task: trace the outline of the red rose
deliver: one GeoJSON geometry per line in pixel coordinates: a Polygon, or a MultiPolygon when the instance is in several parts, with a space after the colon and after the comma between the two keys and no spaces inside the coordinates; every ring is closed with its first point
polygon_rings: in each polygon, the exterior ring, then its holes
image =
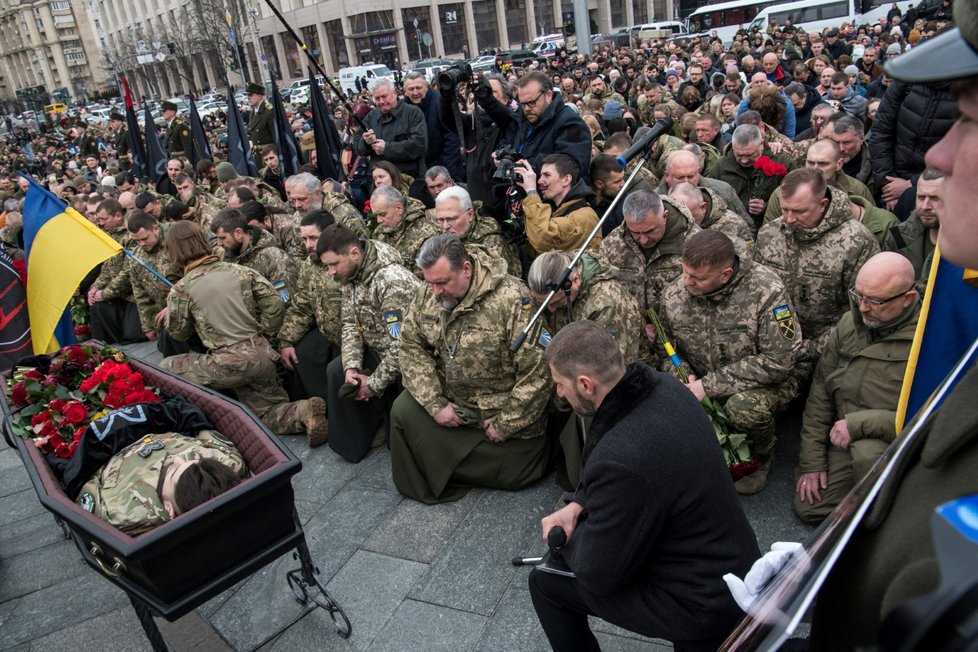
{"type": "Polygon", "coordinates": [[[32,380],[39,382],[43,379],[43,374],[36,369],[31,369],[24,372],[24,378],[32,380]]]}
{"type": "Polygon", "coordinates": [[[27,393],[25,385],[23,381],[17,383],[12,387],[11,394],[11,399],[14,404],[21,407],[28,404],[27,393]]]}
{"type": "Polygon", "coordinates": [[[364,213],[369,213],[371,210],[371,204],[369,199],[365,201],[364,206],[364,213]]]}
{"type": "Polygon", "coordinates": [[[35,414],[31,417],[31,425],[34,426],[40,425],[46,422],[50,421],[51,417],[49,411],[43,411],[35,414]]]}
{"type": "Polygon", "coordinates": [[[66,404],[63,412],[67,421],[73,425],[77,425],[87,420],[88,416],[88,410],[79,402],[73,401],[66,404]]]}
{"type": "Polygon", "coordinates": [[[63,352],[66,354],[67,359],[71,362],[79,364],[85,362],[88,358],[88,356],[82,348],[78,346],[69,346],[64,348],[63,352]]]}
{"type": "Polygon", "coordinates": [[[73,329],[76,336],[85,336],[91,334],[91,330],[90,326],[84,325],[81,326],[77,326],[73,329]]]}
{"type": "Polygon", "coordinates": [[[63,412],[64,407],[66,402],[60,399],[53,399],[48,406],[50,410],[54,411],[63,412]]]}
{"type": "Polygon", "coordinates": [[[27,282],[27,262],[25,258],[22,258],[13,260],[13,264],[14,268],[17,272],[23,284],[26,288],[27,282]]]}

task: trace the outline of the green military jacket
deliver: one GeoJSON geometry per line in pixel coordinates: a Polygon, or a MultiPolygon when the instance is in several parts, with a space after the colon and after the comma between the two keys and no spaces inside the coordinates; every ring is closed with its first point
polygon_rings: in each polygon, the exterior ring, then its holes
{"type": "MultiPolygon", "coordinates": [[[[768,201],[773,193],[779,186],[784,177],[775,175],[767,176],[760,170],[753,167],[744,167],[736,160],[732,147],[727,150],[722,158],[705,173],[707,177],[721,180],[727,183],[733,188],[742,204],[746,207],[752,197],[768,201]]],[[[762,155],[785,167],[788,172],[797,166],[792,159],[784,154],[773,154],[765,144],[762,155]]]]}
{"type": "Polygon", "coordinates": [[[196,461],[209,458],[223,463],[242,476],[248,473],[243,457],[231,442],[215,431],[202,430],[194,438],[175,433],[152,434],[140,439],[113,456],[82,488],[77,499],[79,506],[132,537],[166,523],[170,519],[158,491],[165,472],[172,463],[179,461],[196,461]]]}
{"type": "MultiPolygon", "coordinates": [[[[852,200],[862,206],[872,205],[875,206],[873,197],[866,185],[860,181],[839,170],[836,186],[847,193],[852,200]],[[854,198],[857,197],[862,198],[866,203],[860,202],[854,198]]],[[[771,196],[764,215],[765,222],[769,222],[776,218],[781,216],[781,191],[779,187],[771,196]]],[[[870,229],[877,233],[871,226],[870,229]]]]}
{"type": "Polygon", "coordinates": [[[885,250],[899,253],[907,258],[913,266],[916,278],[927,281],[930,266],[925,264],[932,256],[936,246],[930,236],[931,231],[925,227],[914,211],[904,223],[892,226],[886,236],[885,250]]]}
{"type": "Polygon", "coordinates": [[[522,276],[522,266],[518,255],[514,248],[506,242],[502,235],[499,225],[493,218],[480,215],[481,203],[474,202],[474,218],[467,231],[459,237],[465,245],[476,245],[486,251],[493,257],[505,262],[508,273],[518,277],[522,276]]]}
{"type": "Polygon", "coordinates": [[[803,417],[799,469],[802,474],[828,470],[827,454],[830,445],[829,432],[836,421],[845,418],[852,440],[871,438],[889,442],[896,438],[896,411],[910,350],[920,311],[919,299],[894,323],[883,329],[871,330],[864,325],[857,306],[853,306],[830,332],[816,368],[803,417]]]}
{"type": "Polygon", "coordinates": [[[165,137],[165,144],[170,157],[172,158],[185,157],[191,160],[195,151],[189,125],[182,120],[176,118],[168,125],[165,137]]]}
{"type": "Polygon", "coordinates": [[[223,257],[225,261],[248,267],[259,273],[273,285],[283,301],[288,302],[296,287],[297,279],[297,267],[294,259],[278,246],[277,239],[270,233],[261,227],[249,227],[248,232],[252,239],[248,247],[236,256],[225,250],[223,257]]]}
{"type": "Polygon", "coordinates": [[[700,230],[685,205],[662,196],[663,203],[668,212],[666,230],[660,242],[649,252],[643,251],[624,223],[615,228],[602,242],[600,251],[618,271],[618,278],[637,301],[644,317],[649,309],[659,312],[663,288],[681,274],[681,257],[686,238],[700,230]]]}
{"type": "Polygon", "coordinates": [[[748,246],[753,244],[753,234],[750,226],[746,220],[735,212],[728,209],[726,203],[715,190],[701,187],[701,192],[707,205],[707,213],[699,226],[703,229],[709,229],[725,233],[734,243],[738,240],[742,241],[748,246]]]}
{"type": "Polygon", "coordinates": [[[362,263],[353,279],[342,287],[342,332],[341,353],[344,370],[353,369],[363,372],[365,349],[369,347],[379,356],[380,362],[370,374],[368,384],[375,395],[380,395],[400,376],[398,353],[401,329],[408,310],[421,281],[401,264],[401,258],[396,249],[384,243],[367,241],[364,246],[362,263]]]}
{"type": "Polygon", "coordinates": [[[291,297],[278,336],[278,341],[283,347],[294,346],[315,324],[323,335],[335,346],[339,346],[341,342],[341,285],[329,275],[327,269],[314,255],[302,261],[299,265],[296,288],[291,297]]]}
{"type": "Polygon", "coordinates": [[[392,231],[386,231],[378,225],[373,236],[376,241],[385,243],[394,247],[401,256],[404,266],[413,272],[417,277],[422,278],[421,270],[416,266],[416,258],[421,246],[428,238],[441,232],[435,223],[428,219],[421,204],[421,209],[409,203],[405,208],[405,213],[399,224],[392,231]]]}
{"type": "Polygon", "coordinates": [[[848,197],[843,191],[830,187],[831,200],[822,221],[813,229],[790,228],[781,217],[763,226],[758,234],[753,251],[755,260],[774,270],[786,285],[797,318],[806,339],[812,340],[814,358],[822,349],[828,332],[849,308],[848,290],[853,287],[858,270],[869,258],[880,250],[877,240],[864,225],[852,219],[848,197]]]}
{"type": "Polygon", "coordinates": [[[795,321],[787,290],[778,275],[771,270],[748,259],[739,259],[732,279],[721,288],[707,295],[694,296],[689,293],[682,277],[677,278],[665,289],[660,316],[667,331],[672,332],[674,346],[681,360],[689,366],[689,370],[701,379],[707,396],[719,398],[756,388],[776,386],[786,380],[802,353],[802,332],[795,321]]]}
{"type": "MultiPolygon", "coordinates": [[[[133,294],[143,332],[159,330],[154,317],[166,307],[166,301],[170,288],[136,261],[127,258],[128,272],[132,286],[133,294]]],[[[134,253],[135,257],[152,267],[172,283],[176,283],[182,275],[182,270],[172,263],[163,244],[165,236],[164,230],[156,247],[152,252],[147,252],[138,246],[134,253]]]]}
{"type": "Polygon", "coordinates": [[[404,387],[432,417],[451,403],[476,412],[483,419],[490,419],[501,438],[527,439],[543,436],[546,422],[546,407],[553,387],[543,355],[547,340],[541,339],[542,330],[537,326],[517,353],[510,352],[510,345],[532,317],[532,301],[528,288],[518,279],[508,274],[502,260],[474,251],[474,266],[470,289],[453,310],[444,309],[427,284],[419,288],[405,319],[401,334],[400,362],[404,387]]]}
{"type": "Polygon", "coordinates": [[[263,101],[256,110],[252,110],[246,129],[249,141],[254,149],[275,142],[274,133],[274,111],[269,103],[263,101]]]}
{"type": "MultiPolygon", "coordinates": [[[[122,299],[130,302],[134,300],[126,254],[119,253],[103,262],[99,274],[93,285],[101,291],[102,300],[107,301],[117,299],[122,299]]],[[[137,247],[125,225],[105,232],[124,248],[130,251],[137,247]]]]}

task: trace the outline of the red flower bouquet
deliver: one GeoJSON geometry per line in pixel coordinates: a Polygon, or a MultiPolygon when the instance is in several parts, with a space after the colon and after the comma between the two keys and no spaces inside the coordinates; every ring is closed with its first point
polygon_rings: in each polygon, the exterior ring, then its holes
{"type": "Polygon", "coordinates": [[[9,398],[14,409],[12,422],[14,431],[23,438],[29,438],[43,451],[67,459],[75,453],[80,439],[91,421],[114,409],[138,403],[161,401],[153,389],[146,386],[141,375],[129,365],[124,355],[109,347],[97,350],[89,346],[67,346],[48,360],[46,369],[16,368],[8,382],[9,398]]]}
{"type": "Polygon", "coordinates": [[[754,165],[754,169],[761,171],[762,174],[767,177],[782,177],[786,175],[788,171],[785,166],[772,160],[766,156],[760,156],[754,165]]]}

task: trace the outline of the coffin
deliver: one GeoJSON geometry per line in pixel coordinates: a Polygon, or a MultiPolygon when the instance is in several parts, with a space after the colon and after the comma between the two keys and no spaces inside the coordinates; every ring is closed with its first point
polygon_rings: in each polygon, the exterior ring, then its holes
{"type": "Polygon", "coordinates": [[[296,546],[305,537],[295,515],[291,477],[301,470],[301,463],[246,407],[221,394],[192,383],[148,363],[130,359],[131,365],[165,396],[180,396],[201,408],[214,423],[218,431],[234,442],[254,475],[231,490],[153,530],[132,538],[82,509],[65,495],[51,467],[33,443],[12,434],[9,406],[5,392],[0,392],[4,437],[17,448],[42,505],[68,529],[87,564],[132,596],[144,602],[155,614],[173,621],[296,546]]]}

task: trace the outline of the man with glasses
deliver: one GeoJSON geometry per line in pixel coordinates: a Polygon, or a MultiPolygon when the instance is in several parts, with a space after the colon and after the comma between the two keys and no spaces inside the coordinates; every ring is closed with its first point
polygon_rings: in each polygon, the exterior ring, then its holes
{"type": "Polygon", "coordinates": [[[571,156],[579,165],[585,182],[590,165],[592,145],[590,132],[578,113],[565,104],[561,94],[553,90],[552,82],[546,74],[538,71],[532,71],[516,81],[516,93],[520,110],[515,113],[496,111],[492,114],[493,119],[505,134],[502,142],[511,144],[512,148],[524,156],[535,171],[539,172],[543,158],[550,154],[558,152],[571,156]]]}
{"type": "Polygon", "coordinates": [[[476,245],[488,251],[494,258],[498,258],[506,262],[508,273],[518,277],[522,277],[522,268],[519,257],[513,247],[504,240],[498,224],[494,219],[477,214],[469,193],[461,186],[450,186],[439,193],[435,200],[435,222],[441,231],[453,233],[459,237],[465,246],[476,245]]]}
{"type": "Polygon", "coordinates": [[[914,283],[914,269],[908,259],[893,252],[884,252],[871,257],[857,274],[855,284],[848,291],[851,309],[830,332],[816,370],[804,413],[794,509],[801,519],[811,522],[821,521],[866,473],[896,435],[895,418],[900,391],[920,310],[920,299],[914,283]]]}

